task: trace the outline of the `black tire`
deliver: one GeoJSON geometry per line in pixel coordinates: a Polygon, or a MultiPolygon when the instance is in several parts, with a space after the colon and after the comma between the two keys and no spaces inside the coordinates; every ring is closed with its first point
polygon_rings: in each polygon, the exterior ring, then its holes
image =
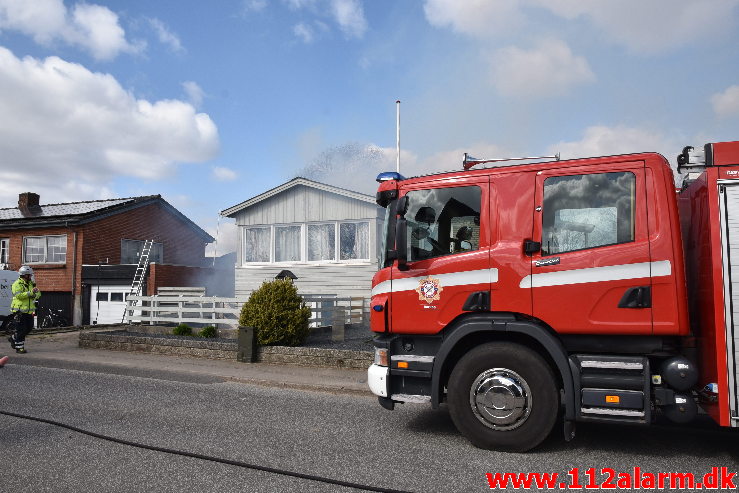
{"type": "Polygon", "coordinates": [[[559,393],[551,368],[535,351],[515,343],[503,342],[492,342],[477,347],[461,358],[450,375],[447,398],[451,417],[457,428],[475,447],[515,452],[524,452],[537,446],[549,435],[559,413],[559,393]]]}

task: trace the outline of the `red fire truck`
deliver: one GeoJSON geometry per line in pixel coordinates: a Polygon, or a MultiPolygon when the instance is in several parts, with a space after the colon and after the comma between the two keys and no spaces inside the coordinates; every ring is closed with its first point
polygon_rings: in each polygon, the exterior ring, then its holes
{"type": "Polygon", "coordinates": [[[671,166],[661,154],[649,153],[474,168],[478,162],[466,157],[463,170],[407,179],[394,172],[380,174],[377,203],[386,209],[382,262],[373,280],[370,327],[375,334],[375,361],[368,371],[368,383],[383,407],[392,410],[396,403],[430,403],[434,409],[445,401],[457,429],[477,447],[524,452],[538,445],[561,420],[566,440],[574,438],[575,422],[650,424],[660,415],[676,423],[688,423],[701,411],[723,426],[738,426],[737,358],[739,311],[739,142],[723,142],[699,148],[686,147],[678,157],[678,171],[687,175],[681,189],[676,191],[671,166]]]}

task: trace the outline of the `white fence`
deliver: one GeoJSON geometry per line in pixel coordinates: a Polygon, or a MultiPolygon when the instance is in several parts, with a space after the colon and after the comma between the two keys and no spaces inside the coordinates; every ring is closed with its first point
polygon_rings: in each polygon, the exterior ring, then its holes
{"type": "Polygon", "coordinates": [[[303,295],[302,297],[307,306],[311,309],[311,317],[310,321],[312,327],[328,326],[337,323],[369,325],[369,299],[361,297],[339,297],[335,295],[303,295]]]}
{"type": "MultiPolygon", "coordinates": [[[[178,323],[212,325],[223,328],[227,326],[234,327],[238,326],[238,320],[244,300],[239,298],[231,298],[196,296],[129,296],[125,316],[128,323],[139,323],[153,325],[168,323],[178,323]],[[132,301],[136,301],[136,306],[131,306],[132,301]]],[[[369,325],[369,300],[361,297],[340,297],[333,295],[306,295],[302,298],[311,310],[310,327],[327,326],[338,323],[369,325]]]]}

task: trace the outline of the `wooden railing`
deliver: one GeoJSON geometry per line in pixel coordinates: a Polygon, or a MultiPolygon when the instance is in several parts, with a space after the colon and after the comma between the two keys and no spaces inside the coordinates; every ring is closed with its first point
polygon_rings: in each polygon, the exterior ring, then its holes
{"type": "MultiPolygon", "coordinates": [[[[240,298],[232,298],[197,296],[129,296],[124,318],[129,323],[139,323],[151,325],[166,323],[181,323],[236,327],[244,300],[240,298]],[[135,300],[139,302],[134,307],[129,303],[135,300]]],[[[361,297],[340,297],[333,295],[303,295],[303,300],[311,310],[310,327],[330,326],[337,323],[369,325],[369,300],[361,297]]]]}

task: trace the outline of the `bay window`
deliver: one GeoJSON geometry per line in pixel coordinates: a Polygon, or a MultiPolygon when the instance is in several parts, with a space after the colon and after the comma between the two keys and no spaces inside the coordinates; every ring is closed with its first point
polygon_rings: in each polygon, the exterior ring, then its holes
{"type": "Polygon", "coordinates": [[[310,263],[370,261],[370,221],[340,221],[316,223],[245,227],[244,229],[242,258],[244,263],[287,263],[306,262],[310,263]]]}

